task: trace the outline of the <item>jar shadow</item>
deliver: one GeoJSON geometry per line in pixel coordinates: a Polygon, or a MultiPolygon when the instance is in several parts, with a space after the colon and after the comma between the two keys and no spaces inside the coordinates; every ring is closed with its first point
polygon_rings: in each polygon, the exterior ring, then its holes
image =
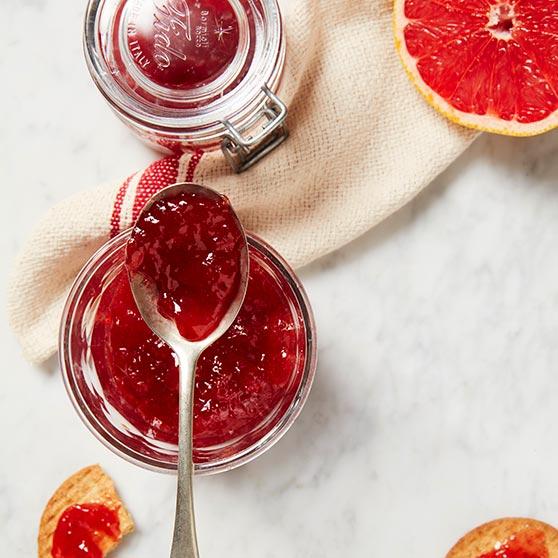
{"type": "Polygon", "coordinates": [[[41,370],[42,372],[47,374],[51,376],[55,374],[59,373],[60,369],[58,354],[57,352],[56,354],[50,357],[45,361],[37,365],[37,368],[41,370]]]}

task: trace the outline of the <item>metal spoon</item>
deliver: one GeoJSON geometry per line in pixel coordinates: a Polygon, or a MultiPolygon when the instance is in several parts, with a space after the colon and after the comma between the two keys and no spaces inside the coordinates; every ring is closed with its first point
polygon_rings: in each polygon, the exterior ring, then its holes
{"type": "MultiPolygon", "coordinates": [[[[197,361],[202,352],[212,344],[227,331],[234,321],[242,305],[247,288],[249,263],[247,243],[241,261],[239,290],[236,297],[216,329],[207,337],[201,341],[191,342],[181,336],[174,321],[163,317],[157,310],[157,300],[158,294],[154,285],[150,285],[136,275],[130,276],[131,289],[138,308],[145,322],[156,335],[167,343],[175,353],[179,369],[179,430],[177,496],[174,532],[170,558],[199,558],[194,514],[192,481],[194,470],[192,454],[193,393],[195,382],[195,370],[197,361]]],[[[148,212],[154,203],[167,197],[182,193],[191,193],[215,200],[223,199],[220,195],[211,189],[190,183],[183,183],[166,187],[148,201],[141,213],[140,218],[148,212]]],[[[245,241],[246,237],[240,221],[235,219],[245,241]]]]}

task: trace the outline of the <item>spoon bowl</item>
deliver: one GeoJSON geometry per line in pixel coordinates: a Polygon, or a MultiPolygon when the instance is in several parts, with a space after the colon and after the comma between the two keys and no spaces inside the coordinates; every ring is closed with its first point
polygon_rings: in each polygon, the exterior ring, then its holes
{"type": "MultiPolygon", "coordinates": [[[[211,345],[225,333],[233,323],[243,303],[247,289],[249,272],[249,261],[248,244],[245,231],[234,211],[233,213],[237,228],[241,231],[245,248],[240,263],[240,283],[237,295],[218,325],[211,334],[200,341],[188,341],[179,332],[174,320],[163,317],[158,311],[157,304],[158,292],[154,284],[136,274],[129,276],[133,296],[143,319],[153,332],[176,351],[183,349],[186,345],[194,352],[201,352],[211,345]]],[[[224,198],[215,191],[207,187],[192,183],[177,183],[161,190],[147,201],[137,220],[150,211],[154,204],[158,202],[180,194],[190,194],[202,197],[217,202],[224,198]]],[[[133,229],[131,239],[135,235],[133,229]]]]}

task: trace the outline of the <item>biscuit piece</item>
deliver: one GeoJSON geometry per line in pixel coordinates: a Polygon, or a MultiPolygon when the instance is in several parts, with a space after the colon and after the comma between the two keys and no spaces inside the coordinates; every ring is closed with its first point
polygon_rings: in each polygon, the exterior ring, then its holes
{"type": "Polygon", "coordinates": [[[506,556],[509,554],[504,549],[513,549],[526,551],[521,555],[537,558],[558,558],[558,530],[547,524],[530,518],[504,518],[481,525],[468,533],[462,538],[457,543],[447,554],[447,558],[480,558],[486,556],[506,556]]]}
{"type": "Polygon", "coordinates": [[[99,465],[93,465],[80,470],[63,482],[48,502],[41,519],[38,540],[38,558],[52,558],[53,536],[61,516],[66,509],[77,504],[101,504],[117,512],[120,523],[120,536],[117,541],[107,538],[100,542],[100,547],[104,554],[113,550],[120,542],[123,537],[133,531],[134,526],[132,518],[119,498],[111,478],[107,476],[99,465]]]}

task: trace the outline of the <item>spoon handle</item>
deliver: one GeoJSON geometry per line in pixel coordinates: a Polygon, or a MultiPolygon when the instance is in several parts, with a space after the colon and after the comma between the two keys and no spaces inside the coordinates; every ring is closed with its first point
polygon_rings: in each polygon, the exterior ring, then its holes
{"type": "Polygon", "coordinates": [[[192,451],[193,425],[193,393],[195,382],[195,368],[198,355],[188,351],[175,349],[179,365],[179,431],[176,511],[173,540],[170,554],[171,558],[198,558],[198,552],[193,497],[193,477],[194,469],[192,451]]]}

